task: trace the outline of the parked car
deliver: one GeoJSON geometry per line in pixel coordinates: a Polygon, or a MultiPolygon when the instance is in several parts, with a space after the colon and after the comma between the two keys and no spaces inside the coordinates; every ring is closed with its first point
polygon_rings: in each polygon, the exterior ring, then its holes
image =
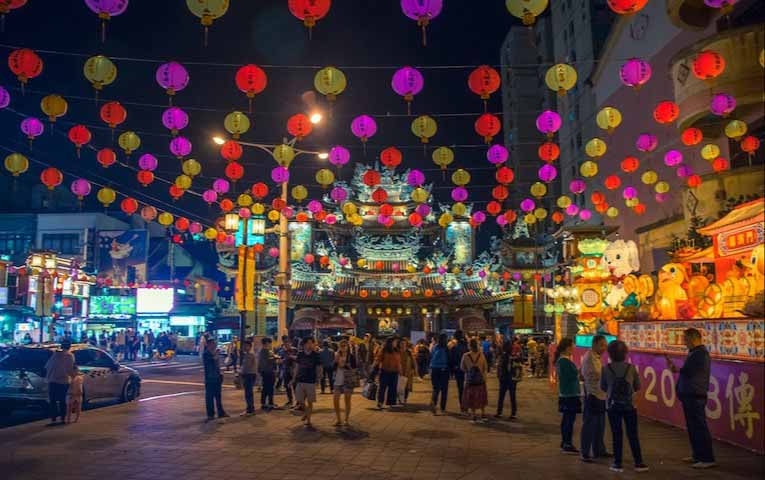
{"type": "MultiPolygon", "coordinates": [[[[53,351],[61,347],[57,344],[43,344],[41,345],[15,346],[7,350],[0,358],[0,415],[9,415],[14,409],[28,407],[48,408],[48,391],[45,379],[45,366],[53,351]]],[[[74,344],[71,350],[75,358],[75,362],[84,374],[84,393],[83,404],[93,400],[117,399],[123,402],[133,401],[140,396],[141,379],[137,371],[118,363],[105,351],[87,344],[74,344]]]]}

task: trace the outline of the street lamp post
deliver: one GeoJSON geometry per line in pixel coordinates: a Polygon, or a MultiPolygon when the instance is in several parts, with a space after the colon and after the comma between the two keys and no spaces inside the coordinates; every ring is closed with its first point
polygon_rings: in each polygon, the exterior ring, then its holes
{"type": "MultiPolygon", "coordinates": [[[[240,317],[240,349],[239,354],[240,362],[243,362],[243,343],[246,326],[246,313],[247,309],[246,300],[247,298],[246,289],[248,245],[248,232],[247,230],[248,218],[242,218],[243,236],[242,234],[243,242],[244,258],[242,271],[239,274],[240,280],[239,284],[241,299],[241,308],[239,309],[240,317]]],[[[224,217],[224,229],[228,232],[233,234],[239,230],[240,215],[233,213],[227,213],[224,217]]]]}

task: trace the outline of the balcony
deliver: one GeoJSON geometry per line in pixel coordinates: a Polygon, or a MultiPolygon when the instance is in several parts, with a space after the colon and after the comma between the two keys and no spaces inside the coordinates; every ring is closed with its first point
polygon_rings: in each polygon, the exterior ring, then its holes
{"type": "Polygon", "coordinates": [[[705,5],[703,0],[667,0],[667,13],[672,23],[679,28],[686,30],[702,30],[708,27],[713,20],[717,17],[718,11],[705,5]]]}
{"type": "Polygon", "coordinates": [[[671,73],[674,85],[675,101],[679,105],[680,113],[677,124],[679,129],[695,126],[701,129],[705,135],[718,136],[723,124],[730,120],[712,115],[709,110],[710,101],[713,91],[729,93],[736,98],[737,104],[735,118],[745,119],[754,112],[759,111],[761,116],[763,97],[764,71],[759,62],[759,56],[764,44],[764,32],[761,25],[756,24],[722,32],[698,42],[679,52],[670,61],[671,73]],[[695,77],[691,71],[694,57],[703,50],[712,50],[721,54],[726,60],[725,71],[712,81],[703,81],[695,77]]]}

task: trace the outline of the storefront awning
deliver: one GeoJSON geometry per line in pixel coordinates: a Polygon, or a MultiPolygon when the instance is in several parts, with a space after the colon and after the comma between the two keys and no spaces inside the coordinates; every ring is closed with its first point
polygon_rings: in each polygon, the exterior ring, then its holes
{"type": "Polygon", "coordinates": [[[291,330],[313,330],[317,324],[321,322],[325,316],[324,312],[316,308],[303,308],[295,311],[293,321],[290,327],[291,330]]]}
{"type": "Polygon", "coordinates": [[[356,325],[353,319],[351,318],[339,315],[333,315],[329,317],[324,319],[316,324],[316,328],[321,329],[354,329],[356,325]]]}

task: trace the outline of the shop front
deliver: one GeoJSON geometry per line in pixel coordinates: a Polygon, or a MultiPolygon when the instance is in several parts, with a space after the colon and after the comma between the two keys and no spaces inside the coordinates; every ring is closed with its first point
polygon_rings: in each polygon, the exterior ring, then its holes
{"type": "Polygon", "coordinates": [[[132,328],[136,328],[136,298],[132,295],[98,295],[90,298],[90,308],[85,328],[88,336],[92,335],[99,336],[101,332],[108,333],[117,330],[132,328]]]}
{"type": "Polygon", "coordinates": [[[208,321],[213,318],[213,305],[192,303],[194,304],[178,304],[168,313],[169,323],[169,329],[177,335],[177,353],[190,353],[194,352],[198,337],[207,330],[208,321]]]}
{"type": "Polygon", "coordinates": [[[35,315],[34,310],[28,307],[16,305],[3,305],[0,309],[0,345],[16,344],[21,343],[31,343],[39,338],[39,318],[35,315]]]}
{"type": "Polygon", "coordinates": [[[170,325],[169,312],[174,308],[174,298],[173,289],[169,288],[136,288],[136,325],[139,332],[143,332],[150,329],[156,334],[170,330],[170,325]]]}

